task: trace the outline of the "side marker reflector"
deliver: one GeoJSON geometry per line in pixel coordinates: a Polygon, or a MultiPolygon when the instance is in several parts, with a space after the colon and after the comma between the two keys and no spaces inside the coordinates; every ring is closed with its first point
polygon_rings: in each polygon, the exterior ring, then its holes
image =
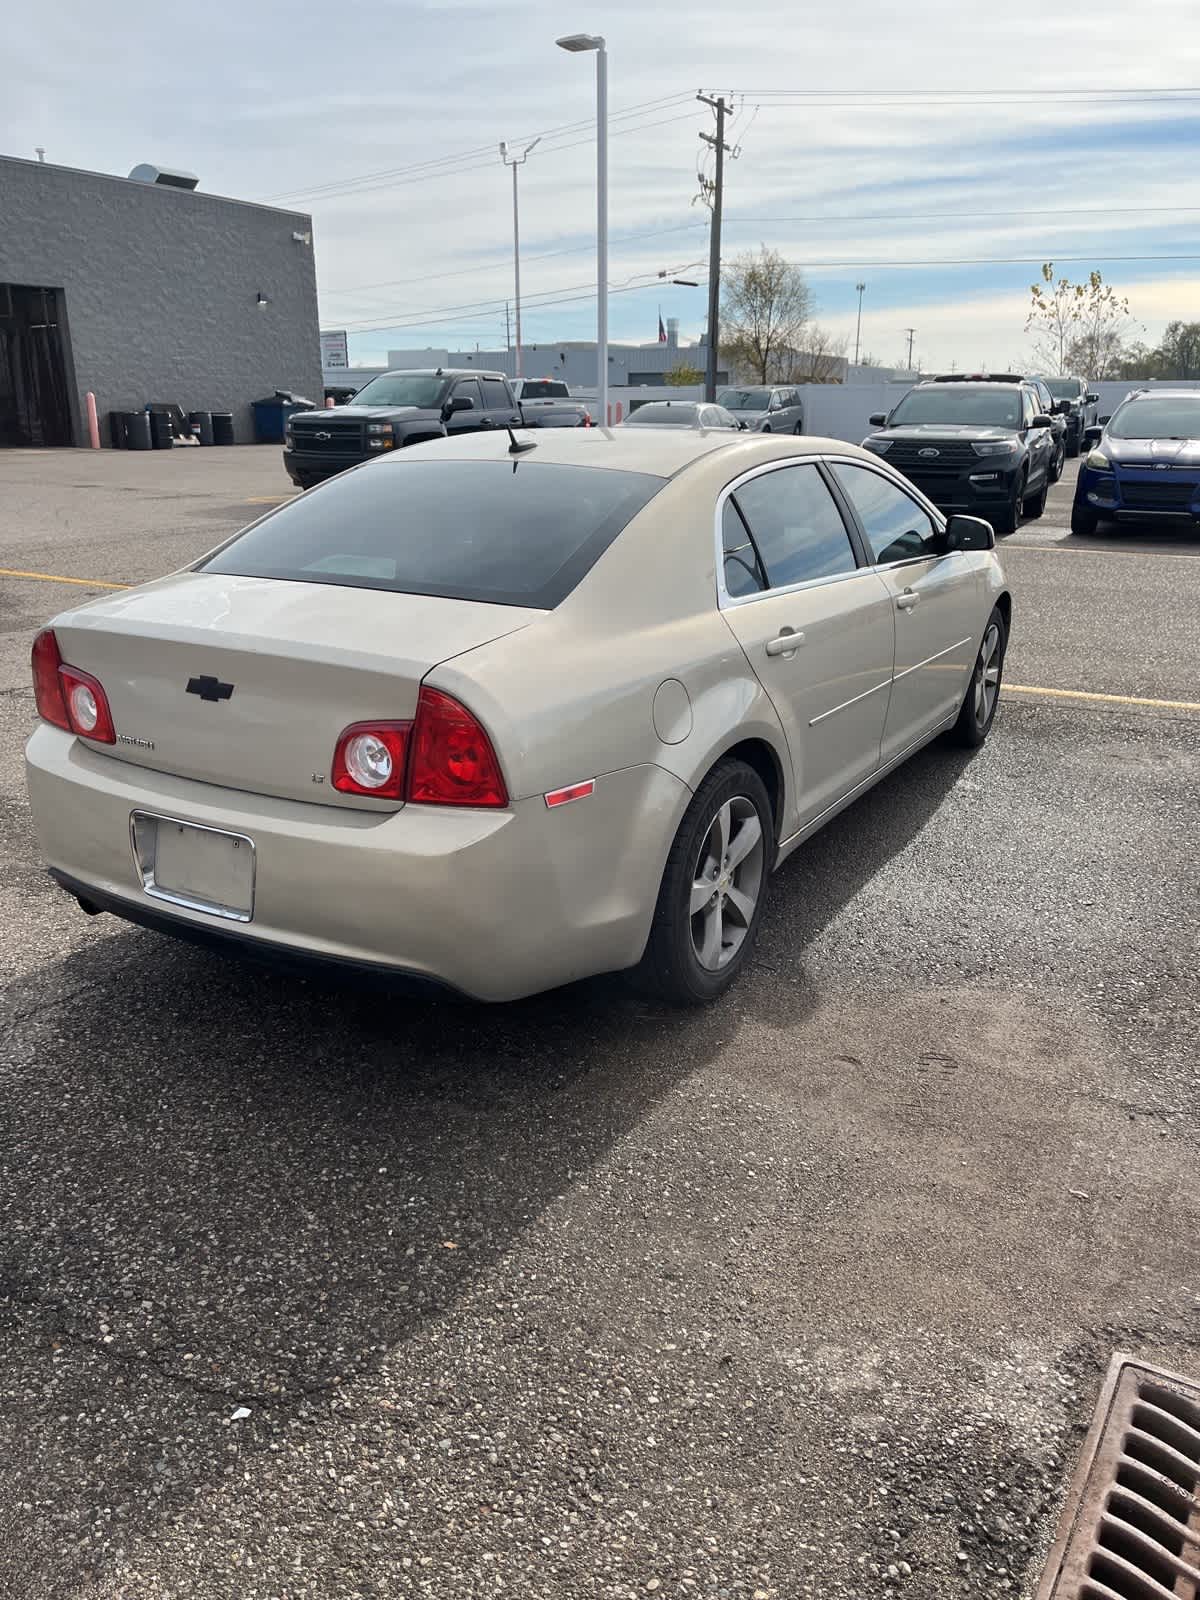
{"type": "Polygon", "coordinates": [[[544,799],[548,808],[554,808],[591,795],[595,787],[595,779],[589,779],[546,793],[544,799]]]}

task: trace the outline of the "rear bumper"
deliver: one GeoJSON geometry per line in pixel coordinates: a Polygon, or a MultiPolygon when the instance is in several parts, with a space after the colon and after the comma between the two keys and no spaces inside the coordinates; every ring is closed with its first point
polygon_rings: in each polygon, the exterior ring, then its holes
{"type": "Polygon", "coordinates": [[[666,855],[690,793],[680,781],[655,765],[633,767],[601,777],[591,798],[550,811],[539,796],[491,812],[412,806],[390,814],[279,800],[151,772],[108,757],[45,723],[36,729],[26,748],[27,781],[34,818],[50,873],[72,893],[107,912],[235,952],[249,948],[262,960],[309,963],[428,980],[481,1000],[504,1001],[637,962],[644,948],[666,855]],[[135,808],[249,836],[257,853],[253,920],[234,926],[218,916],[163,904],[145,893],[131,853],[128,819],[135,808]]]}

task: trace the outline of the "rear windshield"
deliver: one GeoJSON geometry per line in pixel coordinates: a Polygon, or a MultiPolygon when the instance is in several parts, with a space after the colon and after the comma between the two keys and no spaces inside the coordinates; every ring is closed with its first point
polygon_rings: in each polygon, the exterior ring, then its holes
{"type": "Polygon", "coordinates": [[[548,380],[526,380],[523,385],[521,393],[521,399],[552,399],[556,398],[569,399],[569,392],[565,383],[548,380]]]}
{"type": "Polygon", "coordinates": [[[196,570],[214,573],[299,581],[552,609],[569,594],[630,519],[666,482],[655,475],[520,459],[494,461],[414,460],[397,457],[356,468],[293,500],[242,532],[196,570]]]}
{"type": "Polygon", "coordinates": [[[631,423],[642,425],[672,425],[686,427],[695,427],[697,420],[697,407],[693,404],[679,404],[657,403],[651,402],[641,406],[627,419],[631,423]]]}
{"type": "Polygon", "coordinates": [[[948,384],[912,390],[896,405],[888,425],[937,424],[983,426],[1017,429],[1021,426],[1021,391],[1015,388],[969,388],[948,384]]]}
{"type": "Polygon", "coordinates": [[[1200,437],[1200,396],[1194,399],[1183,397],[1150,397],[1133,399],[1120,406],[1108,426],[1108,433],[1115,438],[1144,439],[1164,438],[1189,439],[1200,437]]]}

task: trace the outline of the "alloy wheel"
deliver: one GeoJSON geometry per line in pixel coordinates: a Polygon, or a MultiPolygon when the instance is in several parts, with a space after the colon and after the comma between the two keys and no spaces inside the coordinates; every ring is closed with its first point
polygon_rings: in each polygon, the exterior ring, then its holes
{"type": "Polygon", "coordinates": [[[999,692],[1002,662],[1000,655],[1000,630],[997,623],[992,622],[985,633],[981,646],[974,674],[974,706],[978,727],[985,728],[991,719],[999,692]]]}
{"type": "Polygon", "coordinates": [[[694,870],[690,896],[690,923],[693,951],[700,966],[709,971],[720,971],[736,956],[752,924],[762,888],[764,869],[764,842],[762,825],[755,804],[744,796],[736,796],[721,805],[705,833],[694,870]]]}

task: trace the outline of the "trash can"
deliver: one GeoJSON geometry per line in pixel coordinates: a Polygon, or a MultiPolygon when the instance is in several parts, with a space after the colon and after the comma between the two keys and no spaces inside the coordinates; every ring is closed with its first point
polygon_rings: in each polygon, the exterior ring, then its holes
{"type": "Polygon", "coordinates": [[[257,443],[283,443],[287,418],[297,411],[315,409],[312,401],[285,391],[276,391],[273,396],[261,399],[252,403],[255,421],[255,432],[257,443]]]}
{"type": "Polygon", "coordinates": [[[217,445],[233,446],[235,442],[233,413],[212,412],[211,416],[212,420],[212,444],[217,445]]]}
{"type": "Polygon", "coordinates": [[[149,420],[152,446],[156,449],[172,449],[174,440],[174,432],[170,415],[162,411],[145,412],[149,420]]]}
{"type": "Polygon", "coordinates": [[[148,450],[152,448],[152,440],[150,415],[143,410],[126,413],[126,429],[127,447],[136,450],[148,450]]]}
{"type": "Polygon", "coordinates": [[[212,413],[205,411],[190,411],[189,416],[189,422],[193,433],[198,439],[201,446],[211,446],[214,442],[214,434],[212,413]]]}
{"type": "Polygon", "coordinates": [[[111,444],[112,448],[119,449],[128,448],[127,423],[128,412],[113,410],[109,412],[109,424],[111,444]]]}

